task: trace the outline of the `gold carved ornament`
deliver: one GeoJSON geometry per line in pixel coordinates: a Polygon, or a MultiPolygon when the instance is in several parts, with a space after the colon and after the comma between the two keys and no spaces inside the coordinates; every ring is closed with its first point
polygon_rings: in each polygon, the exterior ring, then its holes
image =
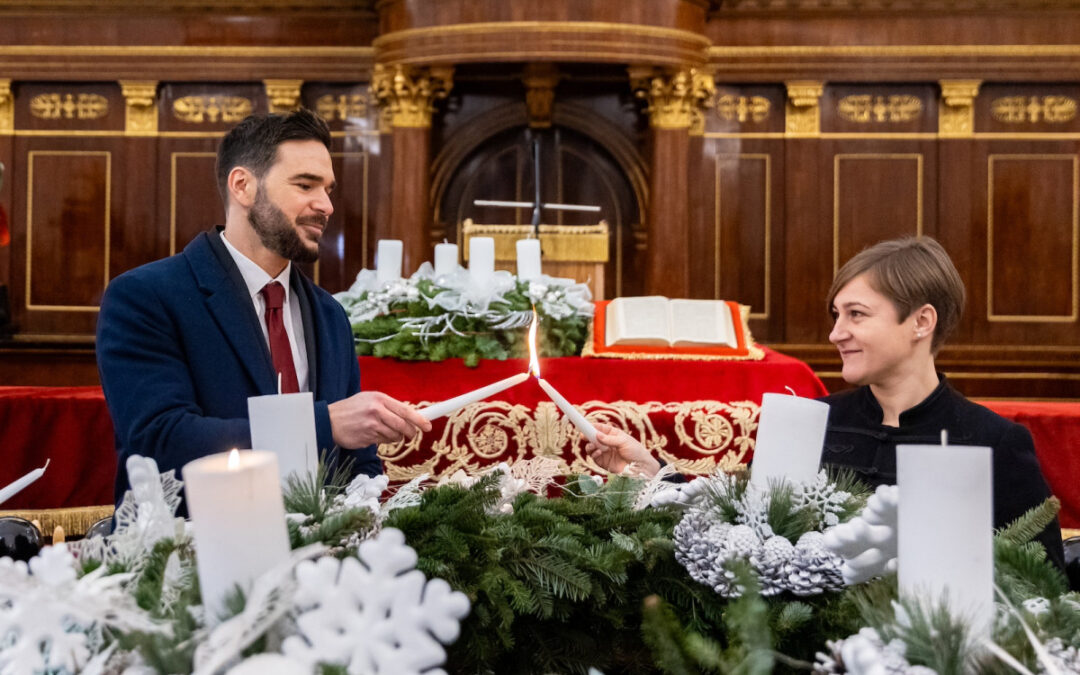
{"type": "Polygon", "coordinates": [[[351,118],[366,118],[368,107],[368,97],[362,94],[340,95],[334,95],[326,94],[315,100],[315,112],[326,121],[340,120],[344,122],[351,118]]]}
{"type": "Polygon", "coordinates": [[[289,80],[269,79],[263,81],[270,113],[287,113],[299,109],[301,105],[301,88],[304,80],[289,80]]]}
{"type": "Polygon", "coordinates": [[[525,66],[522,77],[522,81],[526,89],[526,104],[530,128],[550,128],[552,124],[552,114],[555,95],[555,88],[560,79],[557,68],[554,64],[546,63],[530,63],[525,66]]]}
{"type": "Polygon", "coordinates": [[[651,127],[661,129],[690,129],[704,126],[703,109],[711,106],[715,93],[715,82],[712,75],[690,68],[668,71],[651,67],[631,67],[629,70],[632,88],[636,97],[646,102],[651,127]]]}
{"type": "Polygon", "coordinates": [[[11,79],[0,79],[0,134],[4,134],[11,133],[14,129],[14,102],[11,87],[11,79]]]}
{"type": "Polygon", "coordinates": [[[785,83],[788,95],[786,109],[785,129],[787,134],[794,136],[816,136],[820,134],[820,99],[825,85],[819,81],[791,81],[785,83]]]}
{"type": "Polygon", "coordinates": [[[768,119],[771,107],[771,103],[767,98],[758,96],[746,97],[748,96],[722,95],[716,100],[716,112],[718,117],[726,121],[735,121],[742,123],[749,121],[759,123],[768,119]]]}
{"type": "Polygon", "coordinates": [[[97,94],[47,93],[35,96],[30,99],[29,106],[31,115],[36,118],[49,120],[66,119],[91,120],[103,118],[108,114],[109,103],[107,97],[97,94]]]}
{"type": "Polygon", "coordinates": [[[157,89],[158,81],[121,81],[120,84],[126,104],[125,121],[125,134],[130,135],[155,135],[158,129],[157,89]]]}
{"type": "Polygon", "coordinates": [[[907,95],[887,95],[848,95],[837,102],[837,113],[841,118],[858,124],[881,123],[897,123],[908,122],[917,118],[923,113],[923,103],[917,96],[907,95]]]}
{"type": "Polygon", "coordinates": [[[194,124],[224,122],[238,122],[252,113],[254,106],[252,100],[243,97],[229,96],[186,96],[173,101],[173,113],[175,118],[181,121],[194,124]]]}
{"type": "Polygon", "coordinates": [[[974,132],[974,101],[978,94],[981,84],[981,80],[940,80],[942,105],[939,110],[939,134],[943,136],[971,136],[974,132]]]}
{"type": "Polygon", "coordinates": [[[1037,123],[1041,121],[1058,124],[1069,122],[1076,117],[1077,109],[1077,100],[1066,96],[1016,96],[994,99],[991,103],[991,110],[993,118],[998,121],[1010,124],[1037,123]]]}
{"type": "MultiPolygon", "coordinates": [[[[512,462],[533,457],[545,457],[558,461],[565,473],[605,473],[585,453],[581,435],[551,402],[542,402],[535,408],[498,401],[473,403],[451,415],[438,435],[430,438],[419,432],[413,439],[379,446],[378,451],[391,481],[407,481],[426,473],[435,481],[461,470],[472,475],[500,462],[512,462]]],[[[651,452],[684,473],[702,475],[718,470],[731,471],[745,463],[748,453],[753,450],[760,406],[750,401],[731,402],[705,401],[672,402],[590,401],[579,407],[590,421],[613,424],[638,439],[651,452]],[[658,429],[657,422],[670,416],[673,438],[658,429]]]]}
{"type": "Polygon", "coordinates": [[[452,86],[453,68],[435,66],[423,68],[398,65],[391,67],[376,63],[371,84],[371,91],[378,101],[391,126],[411,128],[429,128],[434,110],[434,102],[447,97],[452,86]]]}

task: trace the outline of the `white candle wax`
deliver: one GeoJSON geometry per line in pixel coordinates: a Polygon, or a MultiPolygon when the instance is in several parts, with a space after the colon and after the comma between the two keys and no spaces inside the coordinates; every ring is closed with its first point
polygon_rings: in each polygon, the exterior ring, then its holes
{"type": "Polygon", "coordinates": [[[434,270],[435,277],[451,274],[457,268],[458,262],[458,249],[457,245],[448,243],[443,243],[435,245],[434,270]]]}
{"type": "Polygon", "coordinates": [[[785,481],[792,483],[808,482],[814,479],[819,471],[829,409],[826,403],[806,398],[784,394],[767,393],[763,396],[751,469],[750,484],[756,488],[764,489],[772,482],[785,481]]]}
{"type": "Polygon", "coordinates": [[[523,373],[499,381],[465,394],[433,404],[418,411],[420,415],[429,421],[449,414],[471,403],[483,400],[523,382],[528,378],[528,373],[523,373]]]}
{"type": "Polygon", "coordinates": [[[274,452],[277,457],[279,470],[283,481],[289,475],[295,473],[302,477],[309,473],[313,474],[317,471],[318,452],[312,392],[297,393],[248,397],[248,407],[252,446],[274,452]]]}
{"type": "Polygon", "coordinates": [[[290,548],[276,457],[272,452],[246,450],[237,454],[235,468],[229,468],[229,453],[216,454],[191,461],[183,467],[182,473],[197,553],[197,567],[202,596],[209,624],[217,623],[224,609],[224,600],[238,585],[247,593],[256,577],[289,558],[290,548]]]}
{"type": "Polygon", "coordinates": [[[596,443],[596,428],[549,383],[542,378],[537,378],[539,384],[556,405],[567,417],[572,424],[591,442],[596,443]]]}
{"type": "Polygon", "coordinates": [[[517,264],[517,277],[523,280],[535,279],[541,275],[541,248],[539,239],[523,239],[516,242],[517,264]]]}
{"type": "Polygon", "coordinates": [[[376,277],[378,282],[383,283],[400,279],[402,275],[403,244],[401,240],[379,240],[377,249],[376,262],[376,277]]]}
{"type": "Polygon", "coordinates": [[[898,556],[898,582],[901,593],[935,603],[946,602],[955,615],[967,618],[976,636],[988,636],[994,619],[993,584],[992,451],[989,447],[936,445],[899,445],[897,449],[897,474],[899,494],[897,534],[898,556]]]}
{"type": "Polygon", "coordinates": [[[47,468],[51,460],[47,459],[46,464],[42,467],[31,471],[6,486],[0,490],[0,504],[1,504],[13,497],[42,476],[47,468]]]}
{"type": "Polygon", "coordinates": [[[472,237],[469,241],[469,274],[474,284],[483,287],[490,285],[494,272],[494,239],[489,237],[472,237]]]}

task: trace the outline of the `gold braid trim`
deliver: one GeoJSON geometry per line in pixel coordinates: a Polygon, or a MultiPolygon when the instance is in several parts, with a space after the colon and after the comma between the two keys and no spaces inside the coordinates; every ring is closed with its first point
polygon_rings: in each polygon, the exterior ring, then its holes
{"type": "Polygon", "coordinates": [[[102,519],[113,515],[115,508],[112,504],[111,505],[93,506],[20,511],[16,510],[0,511],[0,517],[7,517],[11,516],[39,522],[43,535],[50,537],[57,526],[62,527],[67,537],[76,537],[83,536],[90,527],[102,519]]]}

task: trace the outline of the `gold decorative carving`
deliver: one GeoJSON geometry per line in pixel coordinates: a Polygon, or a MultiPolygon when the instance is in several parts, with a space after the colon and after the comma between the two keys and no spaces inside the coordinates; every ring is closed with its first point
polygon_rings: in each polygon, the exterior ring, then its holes
{"type": "Polygon", "coordinates": [[[823,92],[824,86],[823,82],[817,81],[790,81],[785,83],[788,96],[786,107],[786,120],[785,125],[786,133],[791,136],[818,136],[820,132],[820,98],[823,92]]]}
{"type": "Polygon", "coordinates": [[[363,118],[367,116],[368,98],[363,94],[336,95],[327,94],[318,98],[315,103],[315,109],[317,114],[327,121],[341,120],[346,121],[351,118],[363,118]]]}
{"type": "Polygon", "coordinates": [[[299,109],[301,105],[300,100],[301,88],[304,80],[292,79],[268,79],[263,81],[269,106],[269,112],[274,113],[286,113],[299,109]]]}
{"type": "Polygon", "coordinates": [[[1070,97],[1064,96],[1015,96],[995,99],[991,102],[991,110],[993,118],[1000,122],[1011,124],[1037,123],[1041,121],[1049,123],[1059,124],[1068,122],[1076,118],[1077,108],[1077,100],[1070,97]]]}
{"type": "MultiPolygon", "coordinates": [[[[539,224],[538,230],[545,261],[560,262],[564,261],[606,263],[609,259],[609,246],[610,230],[607,221],[601,220],[598,224],[582,226],[539,224]]],[[[466,240],[470,237],[489,237],[494,239],[495,261],[512,261],[516,259],[516,241],[529,237],[533,230],[532,225],[494,224],[477,224],[468,218],[463,221],[461,233],[466,240]]],[[[468,249],[466,245],[464,258],[468,259],[468,249]]]]}
{"type": "Polygon", "coordinates": [[[555,93],[555,88],[560,78],[557,68],[553,63],[530,63],[525,66],[522,79],[526,89],[526,102],[529,119],[529,127],[534,128],[549,128],[552,124],[552,110],[555,93]]]}
{"type": "Polygon", "coordinates": [[[10,134],[14,129],[14,102],[11,87],[11,79],[0,79],[0,134],[10,134]]]}
{"type": "Polygon", "coordinates": [[[194,124],[224,122],[238,122],[251,114],[254,109],[253,101],[245,97],[229,96],[209,96],[196,95],[179,98],[173,102],[173,113],[176,118],[181,121],[194,124]]]}
{"type": "Polygon", "coordinates": [[[942,104],[939,111],[939,134],[943,136],[971,136],[974,132],[974,101],[978,94],[981,84],[981,80],[940,80],[942,104]]]}
{"type": "Polygon", "coordinates": [[[766,97],[754,96],[750,97],[744,96],[724,95],[717,98],[716,106],[717,116],[726,121],[736,121],[743,123],[750,121],[757,123],[767,120],[770,114],[771,102],[766,97]]]}
{"type": "Polygon", "coordinates": [[[109,103],[107,97],[97,94],[48,93],[35,96],[29,102],[30,113],[34,117],[48,120],[63,119],[93,120],[105,117],[108,113],[109,103]]]}
{"type": "Polygon", "coordinates": [[[158,129],[158,112],[156,96],[158,81],[120,81],[122,92],[126,102],[125,127],[125,135],[155,135],[158,129]]]}
{"type": "Polygon", "coordinates": [[[377,99],[381,108],[389,118],[390,125],[394,127],[430,128],[435,101],[446,97],[452,87],[453,67],[435,66],[424,68],[399,65],[391,67],[376,63],[370,89],[377,99]]]}
{"type": "Polygon", "coordinates": [[[715,82],[713,76],[693,68],[686,68],[675,70],[636,66],[629,69],[631,85],[636,97],[646,101],[651,127],[662,129],[690,129],[703,124],[702,109],[711,106],[715,91],[715,82]]]}
{"type": "MultiPolygon", "coordinates": [[[[410,480],[425,472],[435,481],[461,470],[473,474],[500,462],[512,462],[532,457],[546,457],[557,460],[568,473],[605,473],[585,453],[581,436],[551,402],[540,402],[535,409],[498,400],[471,404],[451,415],[437,437],[429,438],[420,432],[411,439],[379,446],[378,450],[389,478],[394,481],[410,480]]],[[[760,407],[754,402],[724,402],[705,400],[681,402],[590,401],[579,407],[591,421],[612,424],[640,440],[646,448],[686,474],[708,474],[718,469],[731,471],[743,464],[754,445],[760,407]],[[679,448],[678,456],[674,450],[675,440],[679,448]]]]}
{"type": "Polygon", "coordinates": [[[920,116],[923,110],[923,105],[920,97],[909,95],[872,95],[867,94],[846,96],[837,101],[837,112],[840,117],[858,124],[881,123],[895,123],[908,122],[920,116]]]}

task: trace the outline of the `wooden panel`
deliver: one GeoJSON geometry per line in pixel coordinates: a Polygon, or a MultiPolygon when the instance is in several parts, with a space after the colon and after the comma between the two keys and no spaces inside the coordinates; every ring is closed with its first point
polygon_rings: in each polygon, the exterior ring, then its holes
{"type": "Polygon", "coordinates": [[[713,297],[719,299],[731,299],[751,306],[751,319],[769,319],[771,284],[772,195],[775,188],[775,171],[770,153],[716,154],[714,240],[715,287],[713,297]]]}
{"type": "Polygon", "coordinates": [[[974,110],[975,128],[977,132],[1011,136],[1036,133],[1047,134],[1075,133],[1080,132],[1080,116],[1077,111],[1080,98],[1080,86],[1073,84],[1015,84],[987,83],[981,87],[974,110]]]}
{"type": "Polygon", "coordinates": [[[990,155],[988,159],[988,241],[987,316],[990,321],[1075,322],[1078,316],[1078,219],[1079,159],[1077,154],[1021,154],[1017,155],[990,155]]]}
{"type": "Polygon", "coordinates": [[[224,208],[218,189],[215,175],[216,151],[170,151],[168,161],[169,211],[168,256],[179,252],[197,235],[213,226],[224,222],[224,208]]]}

